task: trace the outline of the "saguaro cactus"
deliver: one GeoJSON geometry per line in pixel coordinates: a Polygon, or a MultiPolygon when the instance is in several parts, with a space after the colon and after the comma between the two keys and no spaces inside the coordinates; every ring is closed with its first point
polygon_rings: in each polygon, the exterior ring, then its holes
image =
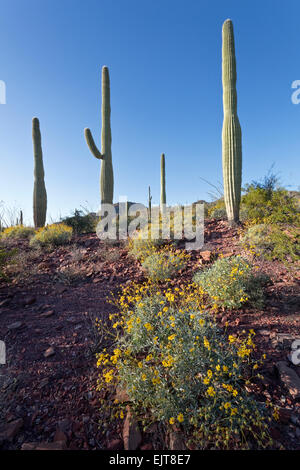
{"type": "Polygon", "coordinates": [[[164,153],[162,153],[161,158],[161,186],[160,199],[161,209],[163,212],[163,209],[166,204],[166,197],[165,178],[165,157],[164,153]]]}
{"type": "Polygon", "coordinates": [[[236,71],[236,64],[233,25],[229,18],[223,23],[222,36],[223,41],[222,52],[222,71],[223,93],[223,105],[224,115],[222,135],[222,156],[223,172],[224,198],[228,220],[230,225],[236,225],[239,221],[239,210],[241,195],[242,161],[242,138],[241,129],[237,113],[236,71]]]}
{"type": "Polygon", "coordinates": [[[101,143],[102,147],[100,152],[97,147],[92,136],[90,129],[87,128],[84,130],[86,141],[93,155],[98,159],[102,160],[101,168],[100,183],[101,203],[113,203],[113,191],[114,183],[112,162],[111,141],[111,133],[110,116],[111,112],[110,101],[110,84],[108,67],[103,66],[102,71],[102,122],[101,143]]]}
{"type": "Polygon", "coordinates": [[[44,179],[43,154],[42,155],[41,137],[39,120],[35,117],[32,121],[32,136],[33,140],[34,162],[34,180],[33,203],[33,214],[34,224],[36,228],[43,227],[45,224],[46,219],[47,203],[47,196],[44,179]]]}

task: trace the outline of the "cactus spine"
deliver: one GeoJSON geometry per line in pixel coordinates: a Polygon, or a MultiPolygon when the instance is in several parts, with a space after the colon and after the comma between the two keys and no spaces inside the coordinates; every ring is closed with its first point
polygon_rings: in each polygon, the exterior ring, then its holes
{"type": "Polygon", "coordinates": [[[237,113],[236,71],[236,64],[233,25],[231,20],[227,19],[223,24],[222,35],[223,42],[222,51],[222,71],[223,93],[223,105],[224,115],[222,135],[222,158],[223,172],[224,198],[228,220],[230,225],[234,225],[239,223],[239,210],[241,195],[242,157],[242,140],[241,129],[237,113]]]}
{"type": "Polygon", "coordinates": [[[33,140],[34,162],[34,180],[33,203],[33,214],[34,224],[36,228],[43,227],[45,224],[46,219],[47,203],[47,196],[44,179],[43,154],[42,155],[41,139],[40,126],[38,118],[34,117],[32,121],[32,136],[33,140]]]}
{"type": "Polygon", "coordinates": [[[164,207],[166,204],[166,197],[165,178],[165,157],[164,153],[162,153],[161,158],[161,188],[160,197],[161,211],[163,212],[164,207]]]}
{"type": "Polygon", "coordinates": [[[110,116],[111,112],[110,103],[110,84],[108,67],[104,66],[102,69],[102,122],[101,143],[102,147],[100,152],[97,147],[92,136],[90,129],[86,128],[84,131],[87,144],[95,158],[102,160],[101,168],[100,183],[101,203],[113,203],[113,191],[114,183],[112,162],[111,141],[111,133],[110,116]]]}

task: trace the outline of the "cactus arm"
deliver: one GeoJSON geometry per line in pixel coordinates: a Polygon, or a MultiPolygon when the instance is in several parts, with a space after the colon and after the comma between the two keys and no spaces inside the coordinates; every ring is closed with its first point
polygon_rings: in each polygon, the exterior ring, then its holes
{"type": "Polygon", "coordinates": [[[84,131],[85,138],[88,146],[93,155],[98,159],[103,159],[104,157],[100,152],[97,147],[95,143],[91,132],[89,128],[85,128],[84,131]]]}

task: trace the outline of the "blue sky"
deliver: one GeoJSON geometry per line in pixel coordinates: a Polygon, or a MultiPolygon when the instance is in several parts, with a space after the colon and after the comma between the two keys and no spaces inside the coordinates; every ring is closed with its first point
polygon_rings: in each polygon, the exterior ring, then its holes
{"type": "Polygon", "coordinates": [[[272,165],[284,184],[296,190],[300,183],[300,106],[291,103],[292,82],[300,78],[299,32],[300,5],[298,0],[214,0],[80,0],[1,0],[0,31],[0,79],[6,82],[8,103],[0,106],[1,199],[8,206],[23,209],[27,223],[32,222],[33,159],[31,132],[31,118],[37,116],[40,120],[48,201],[48,221],[68,214],[82,205],[97,211],[100,197],[99,190],[100,162],[92,156],[84,139],[83,128],[90,127],[99,146],[101,129],[101,67],[106,64],[111,72],[112,146],[115,183],[115,197],[127,195],[129,200],[146,203],[148,188],[150,184],[154,203],[159,203],[160,155],[163,151],[166,157],[167,202],[171,204],[192,202],[199,199],[209,199],[210,188],[200,177],[214,183],[222,182],[221,150],[222,106],[221,59],[221,33],[223,21],[230,17],[234,23],[237,64],[238,112],[243,134],[243,183],[263,177],[272,165]]]}

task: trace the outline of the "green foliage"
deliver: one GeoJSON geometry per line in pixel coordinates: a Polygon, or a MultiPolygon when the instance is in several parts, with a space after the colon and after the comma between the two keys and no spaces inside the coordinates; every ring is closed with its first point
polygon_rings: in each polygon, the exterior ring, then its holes
{"type": "Polygon", "coordinates": [[[258,224],[248,228],[241,238],[240,242],[245,251],[255,256],[260,256],[270,261],[277,260],[285,263],[288,261],[296,261],[300,259],[300,234],[299,229],[291,227],[284,228],[280,226],[268,224],[258,224]]]}
{"type": "MultiPolygon", "coordinates": [[[[104,349],[97,357],[97,365],[102,369],[99,375],[98,390],[112,389],[118,384],[119,389],[127,391],[131,409],[147,423],[158,422],[170,429],[174,424],[193,438],[194,442],[199,449],[216,448],[247,448],[251,437],[257,447],[269,445],[267,418],[266,410],[249,395],[242,384],[250,377],[245,364],[251,364],[254,377],[259,364],[254,364],[250,358],[254,345],[253,340],[254,332],[250,332],[246,338],[227,337],[218,327],[212,315],[205,311],[193,310],[187,301],[190,292],[180,291],[176,298],[170,291],[164,294],[146,285],[142,286],[135,285],[122,293],[119,300],[119,306],[122,312],[113,326],[121,325],[122,334],[117,335],[112,353],[104,349]]],[[[114,416],[123,418],[126,404],[115,403],[114,416]]],[[[101,332],[102,323],[97,324],[101,332]]]]}
{"type": "Polygon", "coordinates": [[[94,215],[89,213],[85,214],[82,210],[75,209],[74,215],[61,220],[62,223],[72,228],[74,233],[78,234],[95,232],[98,219],[94,215]]]}
{"type": "Polygon", "coordinates": [[[271,190],[270,188],[259,187],[252,184],[247,187],[246,192],[242,197],[242,204],[247,211],[247,219],[252,223],[258,224],[262,223],[271,224],[291,224],[300,225],[300,214],[297,209],[297,203],[295,198],[290,196],[286,190],[282,189],[271,190]]]}
{"type": "Polygon", "coordinates": [[[72,228],[68,226],[61,223],[62,224],[56,224],[48,225],[38,230],[34,237],[31,238],[30,242],[30,246],[34,247],[38,246],[42,247],[49,246],[55,246],[62,245],[67,243],[71,241],[72,235],[72,228]]]}
{"type": "Polygon", "coordinates": [[[154,281],[164,281],[172,277],[180,270],[186,268],[186,263],[188,256],[183,252],[175,252],[167,248],[157,252],[155,252],[149,256],[142,262],[142,266],[146,272],[149,278],[154,281]]]}
{"type": "Polygon", "coordinates": [[[262,283],[266,281],[261,276],[253,275],[253,268],[247,260],[238,255],[227,258],[220,258],[209,268],[204,271],[200,271],[194,275],[194,280],[203,290],[209,297],[211,302],[217,307],[232,308],[236,309],[241,308],[244,303],[248,302],[256,306],[261,306],[263,303],[263,294],[262,283]]]}
{"type": "Polygon", "coordinates": [[[1,238],[6,239],[8,239],[29,238],[35,234],[35,230],[33,227],[29,227],[21,225],[15,225],[17,226],[12,226],[5,229],[3,231],[1,234],[1,238]]]}

